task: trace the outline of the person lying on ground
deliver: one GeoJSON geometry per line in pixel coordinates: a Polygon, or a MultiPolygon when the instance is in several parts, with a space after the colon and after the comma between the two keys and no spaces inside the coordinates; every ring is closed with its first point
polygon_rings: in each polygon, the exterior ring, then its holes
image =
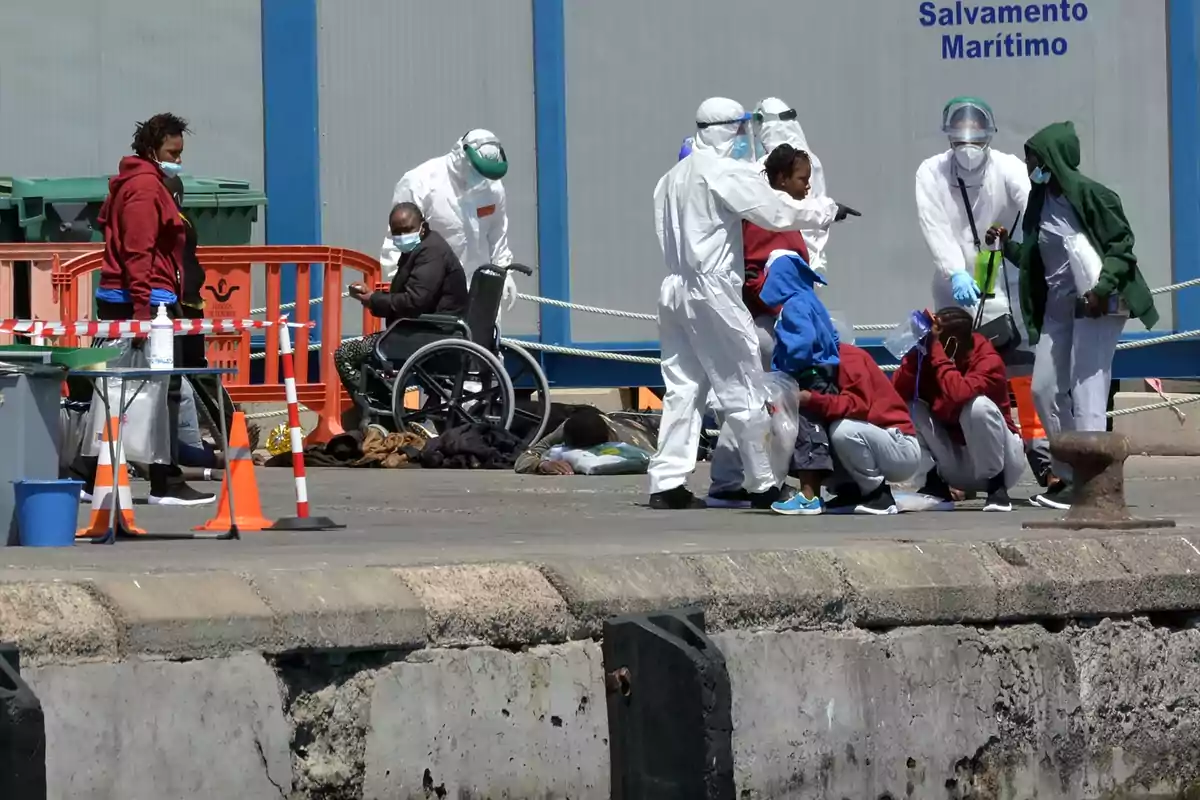
{"type": "MultiPolygon", "coordinates": [[[[428,226],[419,208],[414,203],[402,202],[394,207],[389,218],[393,242],[400,254],[396,272],[387,292],[371,291],[360,282],[348,286],[350,296],[359,301],[375,316],[383,318],[388,326],[400,319],[412,319],[426,314],[465,315],[467,307],[468,292],[465,274],[458,258],[444,238],[428,226]]],[[[335,364],[343,385],[351,396],[356,396],[361,392],[362,366],[374,350],[381,333],[345,341],[335,351],[335,364]]]]}
{"type": "Polygon", "coordinates": [[[1018,483],[1025,467],[1023,446],[1012,416],[1004,361],[985,336],[974,332],[972,314],[960,307],[948,307],[935,313],[926,355],[914,349],[903,359],[893,384],[900,396],[914,398],[912,416],[923,446],[931,453],[935,465],[928,473],[921,493],[949,503],[953,501],[950,487],[987,492],[985,511],[1006,512],[1013,510],[1008,491],[1018,483]]]}
{"type": "Polygon", "coordinates": [[[836,496],[823,506],[809,485],[810,496],[800,494],[771,508],[779,513],[852,513],[872,515],[889,515],[899,513],[889,484],[909,480],[920,469],[921,447],[907,407],[886,376],[867,352],[843,341],[839,346],[838,393],[830,395],[802,389],[799,396],[800,411],[826,426],[833,455],[833,472],[825,482],[836,496]]]}
{"type": "Polygon", "coordinates": [[[632,420],[611,417],[592,407],[584,407],[576,410],[556,429],[544,436],[518,457],[514,467],[516,473],[524,474],[559,475],[573,475],[575,470],[565,460],[547,460],[546,456],[552,448],[560,445],[568,449],[587,449],[611,442],[622,442],[653,453],[655,447],[655,437],[642,426],[632,420]]]}

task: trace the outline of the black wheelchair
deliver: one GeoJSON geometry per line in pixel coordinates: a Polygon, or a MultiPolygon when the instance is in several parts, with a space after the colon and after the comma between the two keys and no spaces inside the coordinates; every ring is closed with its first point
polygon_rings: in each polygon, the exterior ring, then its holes
{"type": "Polygon", "coordinates": [[[512,431],[526,446],[543,436],[551,411],[548,381],[539,363],[527,349],[501,341],[496,321],[506,275],[509,270],[532,276],[530,267],[514,263],[505,268],[492,265],[478,268],[472,276],[465,317],[435,314],[394,321],[383,333],[362,368],[362,381],[355,399],[365,425],[376,424],[393,431],[411,431],[434,436],[453,427],[474,423],[488,423],[512,431]],[[536,400],[517,401],[517,386],[536,392],[536,400]],[[416,391],[416,403],[406,402],[416,391]]]}

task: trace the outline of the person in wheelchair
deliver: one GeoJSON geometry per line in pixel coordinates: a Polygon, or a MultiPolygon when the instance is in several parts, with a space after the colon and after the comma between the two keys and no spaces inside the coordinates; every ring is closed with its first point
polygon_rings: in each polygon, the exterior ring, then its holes
{"type": "MultiPolygon", "coordinates": [[[[402,202],[393,207],[389,220],[393,244],[400,253],[396,272],[387,292],[373,292],[359,282],[348,286],[350,296],[360,301],[375,316],[386,320],[386,326],[401,318],[415,318],[425,314],[466,315],[468,292],[465,273],[457,256],[443,237],[428,226],[419,208],[414,203],[402,202]]],[[[370,357],[381,334],[344,341],[335,351],[335,364],[344,387],[354,397],[360,389],[362,364],[370,357]]]]}

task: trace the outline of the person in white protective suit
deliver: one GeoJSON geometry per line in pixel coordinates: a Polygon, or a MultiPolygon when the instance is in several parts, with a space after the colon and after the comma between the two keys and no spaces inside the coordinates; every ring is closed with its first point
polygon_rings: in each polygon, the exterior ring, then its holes
{"type": "MultiPolygon", "coordinates": [[[[798,120],[797,111],[779,98],[770,97],[761,100],[753,114],[754,139],[757,147],[756,155],[760,163],[765,165],[766,158],[778,146],[785,143],[808,154],[811,170],[808,195],[802,203],[818,209],[832,202],[828,197],[826,179],[822,162],[810,148],[805,133],[798,120]]],[[[802,233],[808,246],[810,267],[821,276],[826,274],[825,250],[829,235],[829,229],[803,229],[802,233]]]]}
{"type": "MultiPolygon", "coordinates": [[[[507,173],[508,161],[501,143],[491,131],[475,128],[459,138],[449,153],[428,160],[404,174],[394,189],[391,208],[405,201],[418,206],[429,226],[446,240],[467,273],[468,285],[475,270],[485,265],[508,266],[514,261],[508,242],[508,225],[505,191],[501,180],[507,173]]],[[[389,233],[382,245],[380,260],[385,275],[389,280],[395,272],[400,253],[389,233]]],[[[510,310],[516,302],[517,288],[511,272],[504,278],[503,301],[510,310]]]]}
{"type": "MultiPolygon", "coordinates": [[[[943,108],[942,127],[950,142],[949,149],[922,162],[915,175],[915,188],[918,222],[933,260],[932,294],[935,309],[958,305],[978,314],[978,302],[984,302],[982,321],[983,325],[1011,313],[1018,331],[1025,330],[1020,314],[1018,269],[998,255],[994,259],[990,286],[984,287],[979,283],[986,280],[987,253],[983,235],[994,223],[1016,231],[1018,217],[1024,212],[1030,192],[1029,172],[1022,157],[995,150],[990,144],[997,129],[992,109],[982,99],[971,97],[955,97],[943,108]],[[963,192],[970,204],[970,214],[964,202],[963,192]]],[[[1028,460],[1040,482],[1049,480],[1049,444],[1043,439],[1028,442],[1028,460]]],[[[1005,356],[1010,379],[1031,375],[1033,358],[1026,341],[1005,356]]]]}
{"type": "Polygon", "coordinates": [[[742,219],[770,230],[824,229],[834,222],[839,208],[833,203],[820,213],[769,187],[754,161],[747,114],[738,102],[725,98],[711,98],[699,106],[692,154],[676,163],[659,181],[654,192],[655,224],[668,273],[660,289],[658,317],[665,394],[657,450],[649,466],[651,508],[665,509],[706,508],[706,503],[689,492],[685,481],[695,467],[706,397],[712,388],[741,455],[747,489],[755,507],[767,508],[781,496],[766,450],[770,421],[758,383],[762,373],[757,336],[751,316],[742,301],[742,219]]]}

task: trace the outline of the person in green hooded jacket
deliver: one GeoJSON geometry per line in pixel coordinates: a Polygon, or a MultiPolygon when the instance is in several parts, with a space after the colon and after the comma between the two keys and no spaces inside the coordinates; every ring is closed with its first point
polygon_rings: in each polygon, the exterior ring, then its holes
{"type": "MultiPolygon", "coordinates": [[[[1106,414],[1113,356],[1126,319],[1137,318],[1149,329],[1160,319],[1133,252],[1134,236],[1116,192],[1079,172],[1080,144],[1072,122],[1048,125],[1025,143],[1025,156],[1032,186],[1022,226],[1023,242],[1012,242],[1003,228],[995,227],[987,232],[988,244],[1000,237],[1006,258],[1019,266],[1021,305],[1031,344],[1036,345],[1033,385],[1034,403],[1050,438],[1063,431],[1105,431],[1107,426],[1106,414]]],[[[1069,467],[1055,463],[1053,473],[1061,479],[1033,499],[1036,504],[1062,510],[1070,508],[1069,467]]]]}

